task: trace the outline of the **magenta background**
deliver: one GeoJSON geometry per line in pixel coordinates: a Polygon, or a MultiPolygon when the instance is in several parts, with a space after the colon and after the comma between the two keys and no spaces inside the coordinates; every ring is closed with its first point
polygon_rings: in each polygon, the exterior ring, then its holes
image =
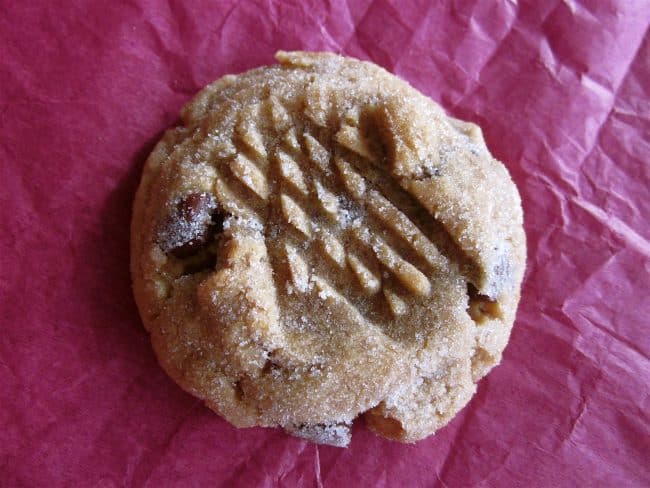
{"type": "Polygon", "coordinates": [[[398,1],[252,2],[50,2],[0,1],[0,486],[436,486],[650,486],[649,355],[650,289],[650,96],[650,1],[506,1],[501,3],[466,1],[401,5],[398,1]],[[129,286],[128,236],[131,202],[144,159],[163,130],[175,122],[180,107],[202,86],[221,75],[269,63],[277,48],[337,51],[378,62],[441,103],[451,114],[480,123],[492,152],[508,166],[522,193],[529,247],[529,264],[517,323],[502,363],[480,386],[474,399],[448,427],[416,445],[402,445],[377,438],[357,424],[350,449],[318,447],[270,429],[236,430],[173,384],[158,367],[138,317],[129,286]]]}

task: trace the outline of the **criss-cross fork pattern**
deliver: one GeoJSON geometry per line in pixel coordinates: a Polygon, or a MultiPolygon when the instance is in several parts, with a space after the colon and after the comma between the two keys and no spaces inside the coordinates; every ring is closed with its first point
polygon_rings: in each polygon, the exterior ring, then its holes
{"type": "Polygon", "coordinates": [[[302,240],[302,246],[284,244],[284,257],[289,266],[291,285],[296,292],[308,292],[314,285],[319,293],[337,293],[322,276],[315,275],[303,252],[308,248],[322,254],[338,270],[349,269],[354,275],[362,293],[369,296],[382,294],[396,317],[407,312],[406,296],[429,296],[432,287],[426,272],[405,258],[380,235],[368,231],[368,223],[378,224],[415,253],[427,267],[438,270],[445,260],[436,246],[410,218],[360,171],[358,160],[369,166],[377,163],[376,157],[356,126],[345,124],[334,135],[333,142],[341,150],[330,151],[309,131],[298,134],[285,107],[274,97],[269,97],[266,107],[247,107],[235,126],[233,142],[238,150],[229,161],[226,168],[218,169],[216,189],[221,201],[225,201],[240,215],[260,218],[262,206],[279,205],[282,224],[293,230],[302,240]],[[274,138],[279,144],[272,154],[268,154],[264,136],[257,123],[266,113],[277,132],[274,138]],[[358,244],[354,250],[346,250],[338,236],[348,237],[358,244]],[[351,215],[345,205],[346,200],[364,209],[359,215],[351,215]],[[381,276],[388,272],[400,286],[385,286],[381,276]],[[332,190],[331,182],[337,180],[347,195],[341,195],[332,190]],[[250,201],[260,202],[257,211],[250,201]],[[305,163],[312,166],[308,172],[305,163]],[[344,154],[355,155],[347,159],[344,154]]]}

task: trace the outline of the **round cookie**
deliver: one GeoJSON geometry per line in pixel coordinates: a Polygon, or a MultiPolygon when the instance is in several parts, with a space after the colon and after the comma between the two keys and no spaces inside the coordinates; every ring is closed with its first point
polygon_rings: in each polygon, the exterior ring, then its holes
{"type": "Polygon", "coordinates": [[[351,421],[362,415],[373,432],[408,443],[426,437],[448,422],[471,399],[477,381],[499,362],[514,320],[525,263],[525,244],[520,197],[504,166],[489,154],[478,126],[450,118],[430,99],[376,65],[326,53],[278,52],[278,65],[223,77],[205,88],[181,111],[182,125],[168,131],[147,160],[135,200],[131,232],[131,270],[136,301],[161,365],[176,382],[236,426],[277,426],[312,441],[343,446],[349,442],[351,421]]]}

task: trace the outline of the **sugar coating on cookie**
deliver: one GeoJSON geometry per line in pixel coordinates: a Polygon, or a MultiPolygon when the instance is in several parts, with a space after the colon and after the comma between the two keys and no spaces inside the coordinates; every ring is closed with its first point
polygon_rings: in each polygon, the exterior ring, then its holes
{"type": "Polygon", "coordinates": [[[448,117],[439,106],[403,81],[374,64],[326,53],[278,52],[278,64],[224,77],[207,86],[181,111],[182,125],[168,131],[147,160],[135,200],[131,233],[131,267],[135,299],[161,365],[176,382],[236,426],[275,426],[315,442],[341,446],[349,444],[351,422],[361,416],[376,434],[408,443],[424,438],[443,426],[471,399],[477,381],[499,362],[514,320],[525,263],[525,244],[520,197],[505,167],[490,155],[477,126],[448,117]]]}

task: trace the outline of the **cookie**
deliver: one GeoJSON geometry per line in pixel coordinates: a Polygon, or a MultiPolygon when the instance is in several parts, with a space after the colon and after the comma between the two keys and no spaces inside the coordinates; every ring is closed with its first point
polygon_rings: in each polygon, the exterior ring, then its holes
{"type": "Polygon", "coordinates": [[[477,126],[448,117],[440,107],[406,83],[373,64],[326,53],[278,52],[279,64],[223,77],[202,90],[181,112],[182,125],[167,132],[148,158],[135,200],[131,232],[131,267],[135,297],[160,364],[177,383],[237,427],[281,427],[292,434],[315,442],[343,446],[350,442],[350,424],[361,416],[372,431],[390,439],[413,443],[445,425],[471,399],[477,381],[499,362],[513,325],[525,263],[525,240],[519,194],[505,167],[490,155],[477,126]]]}

